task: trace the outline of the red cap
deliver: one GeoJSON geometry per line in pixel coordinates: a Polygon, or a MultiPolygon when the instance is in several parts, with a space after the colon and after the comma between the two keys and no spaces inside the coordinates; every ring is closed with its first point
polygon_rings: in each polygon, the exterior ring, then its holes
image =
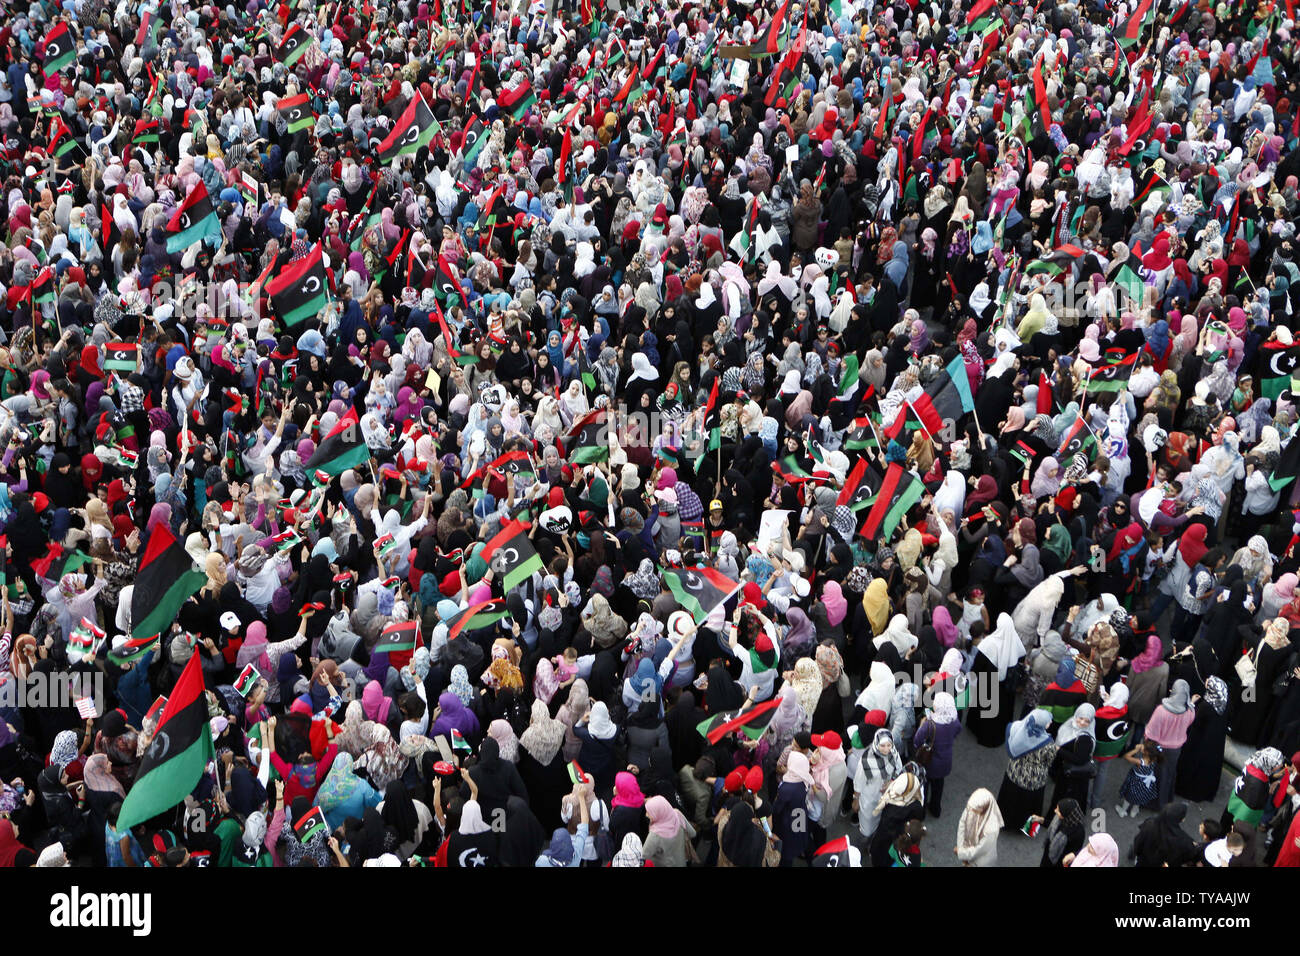
{"type": "Polygon", "coordinates": [[[745,788],[751,792],[757,793],[763,787],[763,772],[760,766],[753,766],[748,772],[745,777],[745,788]]]}
{"type": "Polygon", "coordinates": [[[763,632],[758,637],[755,643],[755,650],[762,654],[768,653],[773,650],[773,645],[771,640],[767,633],[763,632]]]}
{"type": "Polygon", "coordinates": [[[883,728],[886,724],[887,720],[887,715],[885,711],[881,710],[873,710],[866,713],[863,719],[863,723],[867,725],[879,728],[883,728]]]}
{"type": "Polygon", "coordinates": [[[745,775],[742,769],[738,768],[730,772],[724,780],[724,790],[728,793],[738,793],[744,785],[745,775]]]}
{"type": "Polygon", "coordinates": [[[755,582],[751,581],[746,583],[743,588],[742,593],[743,597],[742,604],[747,605],[752,605],[761,609],[766,607],[766,602],[763,596],[761,587],[755,582]]]}
{"type": "Polygon", "coordinates": [[[50,501],[47,495],[41,492],[35,492],[33,496],[33,504],[36,512],[41,513],[49,507],[50,501]]]}
{"type": "Polygon", "coordinates": [[[841,750],[843,745],[840,735],[836,732],[831,730],[823,734],[813,734],[811,738],[813,745],[819,747],[823,747],[830,750],[841,750]]]}

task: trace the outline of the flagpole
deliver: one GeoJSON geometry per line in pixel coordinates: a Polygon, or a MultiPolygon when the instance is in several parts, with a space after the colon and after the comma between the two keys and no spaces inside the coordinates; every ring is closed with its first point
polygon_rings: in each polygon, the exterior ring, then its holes
{"type": "Polygon", "coordinates": [[[921,429],[932,442],[934,441],[933,435],[928,431],[923,422],[920,415],[916,410],[913,404],[908,400],[904,399],[909,408],[917,415],[918,423],[921,429]]]}

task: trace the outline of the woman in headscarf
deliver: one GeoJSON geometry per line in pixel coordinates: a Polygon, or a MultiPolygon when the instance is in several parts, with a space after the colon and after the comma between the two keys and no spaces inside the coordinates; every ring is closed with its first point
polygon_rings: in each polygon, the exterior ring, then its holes
{"type": "MultiPolygon", "coordinates": [[[[873,867],[891,867],[890,848],[911,821],[923,821],[925,813],[923,804],[924,788],[921,780],[915,773],[903,772],[886,787],[873,812],[881,818],[870,842],[870,853],[873,867]]],[[[864,807],[860,812],[867,812],[864,807]]]]}
{"type": "Polygon", "coordinates": [[[970,796],[958,822],[957,839],[954,852],[962,866],[983,867],[996,867],[998,859],[997,850],[997,841],[1004,823],[1003,817],[993,794],[985,788],[977,788],[970,796]]]}
{"type": "Polygon", "coordinates": [[[1119,849],[1113,837],[1106,833],[1094,833],[1089,838],[1082,850],[1072,856],[1067,855],[1065,865],[1070,868],[1113,868],[1119,866],[1119,849]]]}
{"type": "Polygon", "coordinates": [[[1181,828],[1188,809],[1185,803],[1171,803],[1162,808],[1157,815],[1142,823],[1134,840],[1132,852],[1136,867],[1181,867],[1192,862],[1197,854],[1194,839],[1181,828]]]}
{"type": "Polygon", "coordinates": [[[1057,752],[1052,769],[1052,775],[1056,785],[1051,803],[1058,804],[1066,797],[1070,797],[1087,807],[1091,781],[1096,772],[1096,765],[1093,759],[1096,743],[1095,706],[1085,702],[1076,708],[1072,717],[1061,725],[1056,736],[1057,752]]]}
{"type": "Polygon", "coordinates": [[[1084,814],[1078,802],[1071,798],[1065,798],[1055,808],[1043,837],[1043,851],[1040,863],[1040,867],[1059,867],[1068,866],[1067,857],[1072,857],[1078,853],[1084,845],[1086,837],[1086,823],[1084,814]]]}
{"type": "MultiPolygon", "coordinates": [[[[854,774],[853,784],[857,809],[859,830],[863,837],[870,838],[879,824],[880,816],[873,812],[884,791],[903,770],[903,759],[896,749],[891,732],[883,727],[875,730],[869,746],[862,754],[854,774]]],[[[863,725],[857,729],[859,733],[869,732],[872,727],[863,725]]]]}
{"type": "Polygon", "coordinates": [[[1177,796],[1196,803],[1210,802],[1216,799],[1220,785],[1228,722],[1229,687],[1221,677],[1211,675],[1206,679],[1204,692],[1195,703],[1195,717],[1188,730],[1175,778],[1174,791],[1177,796]]]}
{"type": "Polygon", "coordinates": [[[1007,826],[1011,828],[1020,828],[1029,817],[1041,816],[1044,792],[1058,748],[1048,729],[1051,723],[1050,712],[1037,708],[1023,719],[1013,723],[1007,729],[1006,748],[1010,758],[998,794],[998,804],[1007,826]]]}
{"type": "Polygon", "coordinates": [[[559,720],[552,718],[545,703],[534,699],[529,725],[519,737],[518,760],[517,768],[528,794],[528,804],[544,827],[553,828],[559,825],[561,803],[571,786],[562,749],[565,736],[565,725],[559,720]]]}
{"type": "Polygon", "coordinates": [[[1161,747],[1162,759],[1157,769],[1159,794],[1157,808],[1164,807],[1172,799],[1176,774],[1182,748],[1186,740],[1187,732],[1196,716],[1187,681],[1181,679],[1174,681],[1169,693],[1155,709],[1146,725],[1144,738],[1161,747]]]}
{"type": "MultiPolygon", "coordinates": [[[[1256,670],[1253,686],[1253,693],[1244,699],[1232,720],[1231,731],[1233,738],[1246,745],[1257,746],[1267,741],[1267,732],[1274,722],[1280,697],[1273,690],[1295,667],[1295,646],[1288,636],[1292,624],[1283,615],[1268,623],[1264,630],[1262,639],[1249,651],[1256,670]]],[[[1240,647],[1240,637],[1230,642],[1233,654],[1227,658],[1235,663],[1235,653],[1240,647]]]]}
{"type": "Polygon", "coordinates": [[[995,632],[985,637],[979,642],[970,673],[975,698],[966,724],[981,745],[990,748],[1000,746],[1005,739],[1006,727],[1012,718],[1021,660],[1026,652],[1010,614],[999,614],[995,632]]]}
{"type": "Polygon", "coordinates": [[[929,812],[936,817],[941,816],[941,799],[946,777],[952,772],[954,743],[962,728],[959,722],[954,699],[949,693],[941,692],[934,695],[932,711],[915,731],[912,743],[918,752],[923,746],[930,748],[929,762],[926,766],[929,795],[929,812]]]}
{"type": "Polygon", "coordinates": [[[643,858],[657,867],[685,867],[688,861],[695,856],[691,842],[696,836],[696,830],[680,811],[674,807],[663,796],[654,796],[645,802],[645,813],[648,823],[648,835],[643,844],[643,858]]]}

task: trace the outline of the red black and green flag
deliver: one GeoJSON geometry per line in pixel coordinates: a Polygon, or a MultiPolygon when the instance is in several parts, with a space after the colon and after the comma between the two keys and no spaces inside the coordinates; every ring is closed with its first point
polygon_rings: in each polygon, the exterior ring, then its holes
{"type": "Polygon", "coordinates": [[[183,604],[207,582],[206,574],[193,568],[192,558],[166,525],[158,525],[151,534],[138,572],[135,579],[131,610],[133,626],[132,635],[137,638],[160,634],[170,628],[183,604]]]}
{"type": "Polygon", "coordinates": [[[852,427],[843,444],[845,450],[863,450],[879,447],[879,440],[874,429],[872,419],[868,416],[861,416],[853,420],[852,427]]]}
{"type": "Polygon", "coordinates": [[[428,146],[438,131],[439,125],[434,115],[422,95],[417,93],[416,97],[409,104],[388,136],[380,145],[377,151],[379,161],[385,165],[402,155],[414,155],[420,148],[428,146]]]}
{"type": "Polygon", "coordinates": [[[1259,348],[1259,361],[1262,367],[1260,378],[1262,396],[1274,401],[1286,390],[1295,390],[1293,379],[1300,364],[1300,345],[1287,345],[1275,340],[1262,343],[1259,348]]]}
{"type": "Polygon", "coordinates": [[[1095,712],[1095,741],[1094,758],[1099,759],[1112,759],[1125,752],[1131,735],[1132,725],[1128,718],[1127,708],[1120,709],[1108,707],[1103,707],[1095,712]]]}
{"type": "Polygon", "coordinates": [[[421,640],[419,622],[415,621],[395,622],[383,630],[374,648],[374,652],[380,652],[389,653],[407,651],[414,651],[421,640]]]}
{"type": "Polygon", "coordinates": [[[190,658],[167,699],[150,744],[139,764],[134,781],[121,806],[118,823],[125,828],[134,827],[174,807],[193,791],[209,763],[215,756],[206,698],[201,656],[195,653],[190,658]]]}
{"type": "Polygon", "coordinates": [[[718,406],[719,384],[721,376],[715,374],[704,414],[703,428],[708,435],[708,451],[716,451],[720,444],[720,410],[718,406]]]}
{"type": "Polygon", "coordinates": [[[562,446],[569,461],[576,464],[590,464],[608,460],[609,448],[605,417],[605,411],[601,409],[593,409],[575,424],[562,440],[562,446]]]}
{"type": "Polygon", "coordinates": [[[199,180],[168,222],[166,246],[168,253],[182,252],[195,244],[220,233],[220,223],[204,183],[199,180]]]}
{"type": "Polygon", "coordinates": [[[1103,392],[1119,392],[1125,390],[1137,360],[1138,352],[1120,357],[1104,356],[1102,363],[1094,367],[1085,386],[1085,393],[1103,392]]]}
{"type": "Polygon", "coordinates": [[[867,507],[875,493],[869,473],[867,459],[859,458],[844,482],[836,501],[837,506],[846,505],[855,512],[867,507]]]}
{"type": "Polygon", "coordinates": [[[847,835],[838,839],[828,842],[816,850],[810,864],[814,868],[851,868],[851,860],[850,845],[847,835]]]}
{"type": "Polygon", "coordinates": [[[292,96],[283,98],[277,101],[276,108],[285,121],[289,132],[293,133],[312,128],[315,123],[315,116],[311,104],[310,93],[302,92],[292,96]]]}
{"type": "Polygon", "coordinates": [[[1076,454],[1083,452],[1091,459],[1096,449],[1096,441],[1095,437],[1081,415],[1076,414],[1076,419],[1062,437],[1055,456],[1061,461],[1067,462],[1076,454]]]}
{"type": "Polygon", "coordinates": [[[162,125],[156,120],[148,120],[141,118],[136,121],[132,142],[136,144],[155,143],[159,142],[159,133],[162,125]]]}
{"type": "Polygon", "coordinates": [[[462,632],[470,632],[490,626],[509,615],[504,599],[490,599],[470,606],[460,611],[447,621],[448,641],[455,640],[462,632]]]}
{"type": "Polygon", "coordinates": [[[929,394],[918,387],[913,395],[905,400],[905,404],[894,420],[884,431],[887,438],[896,439],[906,428],[919,427],[931,437],[937,436],[943,427],[943,418],[935,407],[929,394]],[[917,423],[916,425],[909,424],[909,419],[917,423]]]}
{"type": "Polygon", "coordinates": [[[55,291],[54,270],[48,266],[41,269],[33,280],[31,285],[33,301],[37,304],[53,304],[56,299],[55,291]]]}
{"type": "Polygon", "coordinates": [[[321,807],[317,806],[312,808],[293,824],[294,833],[300,843],[305,843],[317,835],[328,833],[328,825],[321,807]]]}
{"type": "Polygon", "coordinates": [[[510,521],[487,544],[481,556],[496,573],[502,575],[502,590],[509,593],[543,568],[543,562],[528,535],[529,524],[519,521],[510,521]]]}
{"type": "Polygon", "coordinates": [[[521,120],[531,106],[537,102],[538,98],[529,80],[525,79],[524,81],[512,89],[502,90],[497,99],[497,104],[500,109],[510,114],[516,121],[521,120]]]}
{"type": "Polygon", "coordinates": [[[474,116],[464,127],[461,151],[463,167],[467,169],[473,168],[478,154],[487,141],[486,129],[482,121],[478,116],[474,116]]]}
{"type": "Polygon", "coordinates": [[[1122,47],[1129,47],[1138,43],[1144,29],[1150,22],[1154,14],[1154,0],[1139,0],[1137,6],[1129,16],[1117,25],[1116,31],[1118,41],[1122,47]]]}
{"type": "Polygon", "coordinates": [[[1278,459],[1277,464],[1269,478],[1270,489],[1275,492],[1286,486],[1300,474],[1300,437],[1292,437],[1283,449],[1278,459]]]}
{"type": "Polygon", "coordinates": [[[790,0],[785,0],[769,22],[758,31],[750,45],[750,58],[755,59],[777,54],[781,51],[780,43],[790,2],[790,0]]]}
{"type": "Polygon", "coordinates": [[[970,384],[963,357],[958,353],[925,390],[932,406],[941,419],[955,421],[974,409],[973,395],[970,389],[970,384]]]}
{"type": "Polygon", "coordinates": [[[266,291],[285,328],[291,327],[318,313],[325,308],[328,301],[328,277],[325,270],[321,244],[317,243],[306,256],[287,265],[276,277],[266,284],[266,291]]]}
{"type": "Polygon", "coordinates": [[[138,49],[143,49],[147,40],[152,41],[156,35],[158,27],[158,16],[154,10],[147,9],[141,14],[140,23],[135,40],[135,44],[138,49]]]}
{"type": "Polygon", "coordinates": [[[233,685],[237,693],[246,698],[255,687],[262,676],[254,664],[249,662],[241,672],[233,685]]]}
{"type": "Polygon", "coordinates": [[[109,661],[120,667],[128,664],[135,663],[142,659],[152,650],[158,648],[160,641],[160,636],[156,634],[149,637],[127,640],[121,645],[109,651],[108,656],[109,661]]]}
{"type": "Polygon", "coordinates": [[[794,483],[807,482],[815,477],[803,469],[794,456],[791,455],[772,464],[773,470],[787,482],[794,483]]]}
{"type": "Polygon", "coordinates": [[[69,128],[63,121],[61,117],[55,117],[49,141],[49,151],[56,156],[63,156],[80,145],[69,128]]]}
{"type": "Polygon", "coordinates": [[[59,71],[73,62],[76,54],[76,45],[66,23],[61,21],[57,23],[44,40],[44,54],[42,63],[44,72],[48,75],[59,71]]]}
{"type": "Polygon", "coordinates": [[[76,573],[82,568],[90,564],[92,560],[88,554],[79,550],[65,550],[63,546],[56,542],[50,542],[46,554],[31,562],[31,566],[37,577],[56,582],[65,574],[76,573]]]}
{"type": "Polygon", "coordinates": [[[288,66],[295,64],[307,51],[314,41],[314,36],[299,24],[295,23],[289,27],[275,52],[276,59],[288,66]]]}
{"type": "Polygon", "coordinates": [[[904,516],[921,498],[924,492],[924,486],[920,479],[896,462],[890,462],[881,486],[861,531],[863,538],[888,541],[904,516]]]}
{"type": "Polygon", "coordinates": [[[703,567],[663,571],[663,578],[681,607],[691,613],[696,624],[700,624],[714,608],[726,601],[740,589],[741,585],[715,569],[703,567]]]}
{"type": "Polygon", "coordinates": [[[312,456],[304,465],[305,470],[320,470],[333,477],[347,470],[358,466],[369,459],[370,453],[359,424],[356,408],[352,407],[340,418],[335,427],[321,442],[312,456]]]}
{"type": "Polygon", "coordinates": [[[434,287],[436,298],[450,306],[454,298],[467,307],[468,303],[459,279],[450,262],[446,257],[440,254],[437,261],[437,273],[434,279],[434,287]]]}
{"type": "Polygon", "coordinates": [[[612,101],[616,105],[631,106],[638,102],[644,94],[644,88],[641,81],[639,70],[634,68],[612,101]]]}
{"type": "Polygon", "coordinates": [[[708,740],[710,744],[716,744],[731,733],[742,732],[753,741],[759,739],[770,722],[781,702],[778,696],[767,701],[753,705],[735,713],[726,712],[714,715],[697,725],[698,732],[708,740]]]}

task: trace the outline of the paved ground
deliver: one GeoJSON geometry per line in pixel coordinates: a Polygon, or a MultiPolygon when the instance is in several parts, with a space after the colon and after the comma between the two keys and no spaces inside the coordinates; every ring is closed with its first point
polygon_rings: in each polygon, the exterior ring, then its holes
{"type": "MultiPolygon", "coordinates": [[[[928,832],[923,848],[923,861],[930,866],[959,866],[954,853],[958,821],[967,799],[976,788],[984,787],[997,794],[1008,758],[1004,749],[992,750],[980,746],[969,732],[964,731],[956,740],[953,771],[945,785],[941,818],[927,817],[925,822],[928,832]]],[[[1127,765],[1111,768],[1092,818],[1093,830],[1110,833],[1119,845],[1122,866],[1128,866],[1127,853],[1140,825],[1154,815],[1154,811],[1141,811],[1137,817],[1119,817],[1114,808],[1127,765]]],[[[1004,830],[998,844],[999,866],[1038,866],[1042,851],[1042,836],[1030,838],[1017,831],[1004,830]]],[[[1184,828],[1195,837],[1195,826],[1204,818],[1219,819],[1225,806],[1236,774],[1224,769],[1217,798],[1210,803],[1190,804],[1184,828]]],[[[857,828],[842,820],[830,830],[833,839],[843,835],[857,836],[857,828]]],[[[1044,804],[1051,798],[1052,785],[1049,781],[1044,804]]]]}

